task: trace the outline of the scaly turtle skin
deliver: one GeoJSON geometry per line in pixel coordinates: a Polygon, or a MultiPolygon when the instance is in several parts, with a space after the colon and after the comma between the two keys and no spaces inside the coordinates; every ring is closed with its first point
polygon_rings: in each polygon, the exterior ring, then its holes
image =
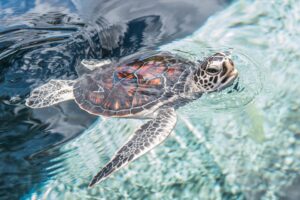
{"type": "Polygon", "coordinates": [[[52,80],[47,83],[33,90],[30,96],[26,101],[26,105],[33,108],[40,108],[50,106],[63,101],[74,99],[77,104],[84,110],[95,115],[111,117],[149,118],[151,119],[139,128],[135,133],[120,149],[114,156],[100,171],[93,179],[89,186],[91,186],[107,178],[109,175],[118,170],[164,141],[174,128],[176,124],[176,109],[193,100],[200,98],[203,93],[213,92],[218,91],[229,86],[237,78],[238,73],[234,66],[233,61],[225,53],[217,53],[200,62],[193,62],[167,52],[146,52],[123,58],[120,62],[115,63],[109,60],[83,60],[80,71],[85,73],[76,80],[52,80]]]}

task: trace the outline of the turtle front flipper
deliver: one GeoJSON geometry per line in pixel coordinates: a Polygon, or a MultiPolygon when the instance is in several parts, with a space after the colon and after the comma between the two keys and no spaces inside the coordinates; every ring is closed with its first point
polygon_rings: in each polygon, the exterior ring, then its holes
{"type": "Polygon", "coordinates": [[[31,93],[29,98],[27,99],[26,100],[26,106],[33,108],[38,108],[47,107],[58,103],[61,102],[69,100],[74,99],[73,90],[73,86],[76,81],[72,80],[52,80],[47,83],[39,87],[34,89],[31,93]]]}
{"type": "Polygon", "coordinates": [[[176,123],[177,118],[174,108],[169,107],[167,108],[163,108],[158,110],[155,118],[142,125],[129,140],[115,155],[101,170],[92,180],[89,185],[90,187],[97,183],[102,181],[110,176],[114,172],[118,170],[137,158],[141,156],[159,144],[166,139],[173,129],[176,123]]]}

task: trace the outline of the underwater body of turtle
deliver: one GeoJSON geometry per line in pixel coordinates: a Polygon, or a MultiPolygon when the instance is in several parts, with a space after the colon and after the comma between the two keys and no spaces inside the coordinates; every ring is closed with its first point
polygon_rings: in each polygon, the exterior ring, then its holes
{"type": "Polygon", "coordinates": [[[237,77],[238,73],[230,56],[224,53],[217,53],[201,61],[194,62],[167,52],[148,52],[126,57],[117,62],[106,60],[83,60],[81,72],[85,73],[76,80],[52,80],[45,84],[33,90],[30,96],[26,101],[26,105],[32,108],[40,108],[50,106],[63,101],[74,99],[77,104],[84,110],[92,114],[107,117],[140,118],[147,118],[151,119],[139,128],[134,134],[117,152],[113,157],[100,171],[93,179],[89,185],[90,186],[102,181],[114,172],[125,166],[130,162],[144,154],[165,140],[175,126],[177,119],[175,109],[201,97],[203,93],[215,92],[230,86],[237,77]]]}

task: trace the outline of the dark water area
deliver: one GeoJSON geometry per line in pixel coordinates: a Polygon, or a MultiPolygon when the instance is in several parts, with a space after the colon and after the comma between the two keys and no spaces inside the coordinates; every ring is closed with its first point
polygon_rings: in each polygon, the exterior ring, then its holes
{"type": "Polygon", "coordinates": [[[126,1],[119,1],[91,0],[83,1],[75,0],[71,1],[47,0],[0,0],[0,7],[0,199],[18,199],[38,187],[52,176],[51,171],[45,169],[50,167],[49,160],[59,156],[59,147],[63,144],[79,135],[95,121],[97,118],[79,109],[74,102],[67,102],[49,108],[34,110],[27,108],[24,104],[26,98],[32,89],[52,79],[77,79],[76,67],[82,59],[97,58],[111,58],[116,59],[144,49],[155,49],[160,45],[185,37],[200,27],[207,19],[211,15],[227,6],[231,1],[214,0],[160,1],[161,0],[147,1],[134,0],[126,1]]]}

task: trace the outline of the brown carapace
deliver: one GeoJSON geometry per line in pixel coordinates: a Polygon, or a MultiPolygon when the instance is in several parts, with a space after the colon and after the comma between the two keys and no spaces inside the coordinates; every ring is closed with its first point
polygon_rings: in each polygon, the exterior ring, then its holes
{"type": "Polygon", "coordinates": [[[174,88],[183,88],[182,84],[188,73],[184,73],[188,68],[188,66],[193,66],[186,60],[179,60],[176,57],[164,53],[142,58],[133,58],[116,64],[103,73],[101,68],[91,74],[87,74],[78,81],[74,86],[74,96],[76,101],[82,109],[86,110],[91,113],[98,115],[111,116],[129,116],[158,104],[161,101],[163,101],[178,93],[178,89],[174,91],[174,88]]]}

